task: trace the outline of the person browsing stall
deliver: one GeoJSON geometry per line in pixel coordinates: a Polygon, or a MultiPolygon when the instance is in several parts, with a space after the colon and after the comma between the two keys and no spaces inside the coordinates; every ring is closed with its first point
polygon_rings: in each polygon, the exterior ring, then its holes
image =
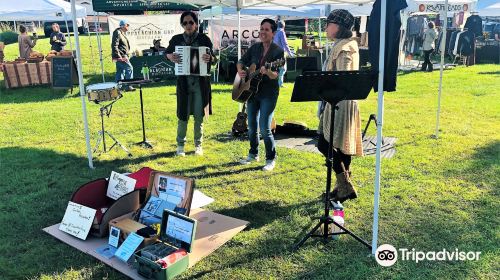
{"type": "Polygon", "coordinates": [[[61,31],[60,33],[60,28],[58,23],[54,23],[52,24],[52,28],[53,32],[50,34],[50,38],[51,50],[53,50],[59,52],[63,50],[67,42],[66,41],[65,36],[61,31]]]}
{"type": "Polygon", "coordinates": [[[431,20],[428,24],[428,28],[424,33],[423,41],[424,61],[424,62],[421,69],[423,71],[433,72],[433,64],[431,60],[430,61],[430,57],[435,48],[435,41],[438,35],[435,29],[435,24],[431,20]]]}
{"type": "MultiPolygon", "coordinates": [[[[130,26],[126,20],[121,20],[119,23],[119,27],[113,31],[111,43],[112,54],[112,58],[116,65],[116,71],[115,82],[126,79],[132,79],[133,75],[133,68],[129,60],[130,45],[127,36],[126,38],[126,33],[129,29],[129,25],[130,26]]],[[[131,91],[136,90],[130,85],[127,90],[131,91]]]]}
{"type": "MultiPolygon", "coordinates": [[[[294,56],[288,44],[288,43],[285,31],[285,22],[281,20],[280,19],[277,23],[278,28],[274,37],[273,42],[282,48],[288,55],[288,57],[292,57],[294,56]]],[[[284,80],[284,76],[286,72],[286,63],[284,66],[280,68],[278,79],[278,83],[281,88],[283,85],[284,80]]]]}
{"type": "Polygon", "coordinates": [[[259,142],[259,135],[257,131],[258,126],[260,129],[260,133],[264,140],[266,155],[266,163],[262,170],[266,171],[270,171],[274,169],[276,162],[276,146],[273,135],[271,131],[271,124],[279,93],[278,72],[274,69],[266,69],[265,63],[275,61],[279,59],[284,59],[284,50],[273,42],[273,37],[277,29],[275,21],[267,18],[261,22],[259,36],[260,42],[253,45],[249,48],[243,57],[239,60],[237,65],[238,75],[242,78],[246,78],[246,72],[244,68],[255,64],[257,69],[263,77],[256,93],[247,101],[248,129],[250,148],[247,158],[241,161],[242,164],[247,164],[259,160],[258,152],[259,142]]]}
{"type": "MultiPolygon", "coordinates": [[[[352,184],[350,177],[351,176],[350,165],[352,156],[363,156],[361,132],[361,126],[360,115],[357,101],[351,100],[344,100],[337,103],[335,110],[333,145],[334,149],[333,154],[333,169],[336,174],[337,180],[331,195],[334,201],[343,201],[357,197],[356,190],[352,184]]],[[[328,17],[326,31],[328,39],[333,40],[335,43],[326,64],[326,71],[351,71],[359,69],[359,51],[357,42],[353,35],[351,30],[354,24],[354,17],[346,10],[338,9],[332,11],[328,17]]],[[[328,155],[328,142],[330,138],[331,110],[331,104],[324,102],[324,109],[320,114],[318,148],[326,158],[328,155]]]]}
{"type": "MultiPolygon", "coordinates": [[[[195,155],[203,155],[202,143],[203,141],[203,122],[205,117],[212,113],[211,100],[211,89],[210,76],[179,75],[177,78],[177,86],[176,90],[177,102],[177,116],[178,120],[177,131],[177,156],[185,156],[185,148],[187,127],[190,115],[194,115],[194,133],[195,155]]],[[[213,45],[210,39],[204,34],[198,32],[198,17],[193,11],[188,11],[181,14],[180,22],[185,32],[172,37],[166,50],[167,58],[175,63],[181,63],[181,57],[175,51],[175,46],[208,47],[210,50],[210,54],[203,54],[201,59],[206,63],[213,63],[216,59],[213,53],[213,45]]]]}
{"type": "Polygon", "coordinates": [[[27,34],[27,29],[24,25],[20,25],[19,30],[21,34],[18,37],[19,55],[20,57],[25,59],[29,59],[30,57],[31,52],[33,52],[32,48],[34,48],[36,44],[37,39],[32,37],[27,34]]]}

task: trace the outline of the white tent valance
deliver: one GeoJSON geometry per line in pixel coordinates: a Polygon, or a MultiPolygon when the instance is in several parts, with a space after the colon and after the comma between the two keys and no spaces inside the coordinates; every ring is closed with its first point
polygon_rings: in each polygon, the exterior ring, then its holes
{"type": "MultiPolygon", "coordinates": [[[[71,18],[71,4],[62,0],[22,0],[22,4],[17,1],[5,1],[0,1],[0,20],[5,21],[63,21],[67,18],[71,18]]],[[[86,9],[82,6],[76,6],[76,18],[82,18],[86,17],[86,9]]]]}
{"type": "MultiPolygon", "coordinates": [[[[443,13],[446,9],[444,0],[407,0],[408,8],[404,10],[409,13],[416,13],[433,14],[443,13]]],[[[451,14],[461,12],[470,12],[475,11],[477,0],[448,0],[448,14],[451,14]]]]}
{"type": "MultiPolygon", "coordinates": [[[[280,7],[264,5],[258,5],[253,7],[240,10],[241,15],[257,15],[276,16],[299,18],[317,18],[325,16],[325,11],[324,6],[322,7],[316,6],[318,7],[305,6],[296,8],[286,7],[280,7]]],[[[232,15],[237,14],[237,9],[234,7],[227,7],[215,6],[208,9],[202,10],[200,14],[200,18],[205,19],[209,19],[213,17],[218,17],[222,15],[232,15]]]]}

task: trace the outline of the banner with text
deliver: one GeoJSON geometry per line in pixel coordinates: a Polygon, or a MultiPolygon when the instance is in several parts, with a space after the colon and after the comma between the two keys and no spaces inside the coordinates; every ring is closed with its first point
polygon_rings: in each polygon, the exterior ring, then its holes
{"type": "Polygon", "coordinates": [[[172,15],[150,15],[146,16],[142,15],[137,15],[109,16],[108,19],[110,33],[120,26],[119,25],[120,20],[126,20],[130,25],[129,29],[126,34],[130,44],[131,51],[134,52],[137,50],[141,51],[145,49],[148,49],[153,46],[153,40],[157,39],[161,39],[161,47],[167,47],[170,39],[177,34],[185,32],[180,24],[180,14],[174,14],[172,15]]]}

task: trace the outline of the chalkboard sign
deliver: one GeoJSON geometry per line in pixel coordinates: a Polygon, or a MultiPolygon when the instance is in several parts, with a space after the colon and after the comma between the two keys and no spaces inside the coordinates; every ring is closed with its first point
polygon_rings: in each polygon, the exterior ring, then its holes
{"type": "Polygon", "coordinates": [[[78,84],[77,70],[75,61],[74,61],[73,57],[69,56],[62,56],[58,57],[52,57],[52,87],[58,89],[72,89],[74,85],[78,84]]]}

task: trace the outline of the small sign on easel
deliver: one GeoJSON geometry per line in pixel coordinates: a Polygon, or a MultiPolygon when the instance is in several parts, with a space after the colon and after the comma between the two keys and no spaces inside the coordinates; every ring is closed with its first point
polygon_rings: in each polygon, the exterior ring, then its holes
{"type": "Polygon", "coordinates": [[[112,171],[109,181],[107,192],[107,196],[111,198],[116,200],[124,195],[133,191],[135,187],[136,183],[136,180],[132,178],[122,174],[112,171]]]}
{"type": "Polygon", "coordinates": [[[83,240],[87,238],[89,232],[95,216],[97,210],[75,203],[70,201],[67,206],[65,214],[61,223],[58,229],[83,240]]]}

